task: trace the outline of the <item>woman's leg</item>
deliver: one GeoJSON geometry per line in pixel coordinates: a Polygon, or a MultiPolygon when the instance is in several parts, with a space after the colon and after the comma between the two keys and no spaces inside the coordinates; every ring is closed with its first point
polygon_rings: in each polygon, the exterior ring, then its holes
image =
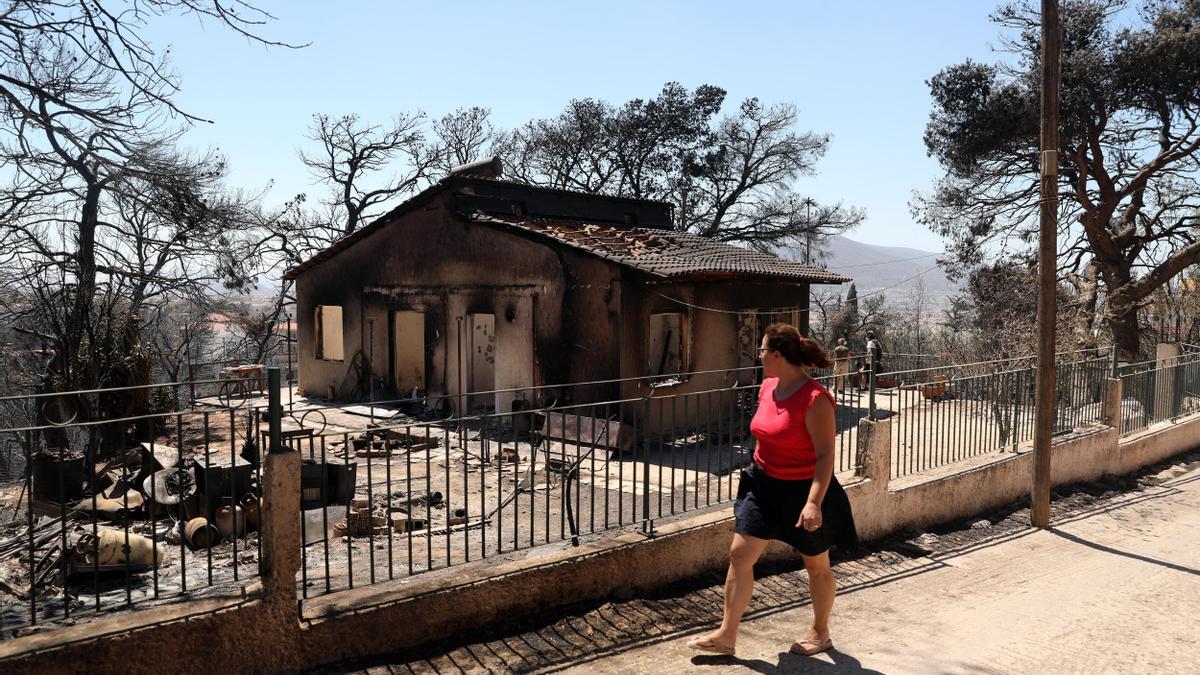
{"type": "Polygon", "coordinates": [[[753,566],[768,545],[768,540],[735,533],[730,550],[730,562],[725,585],[724,608],[723,619],[720,628],[700,639],[710,639],[720,644],[732,647],[736,642],[737,632],[742,616],[749,604],[753,591],[754,579],[753,566]]]}
{"type": "Polygon", "coordinates": [[[826,640],[830,635],[829,622],[835,598],[836,584],[830,563],[828,551],[816,556],[802,556],[809,578],[810,593],[814,614],[814,621],[812,627],[805,635],[804,639],[826,640]]]}

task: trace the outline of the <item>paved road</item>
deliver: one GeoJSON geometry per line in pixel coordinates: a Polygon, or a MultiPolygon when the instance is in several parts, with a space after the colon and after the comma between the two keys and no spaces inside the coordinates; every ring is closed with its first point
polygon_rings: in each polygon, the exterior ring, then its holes
{"type": "Polygon", "coordinates": [[[1050,531],[1026,531],[940,560],[920,573],[842,594],[835,609],[835,653],[809,658],[788,655],[785,649],[811,619],[808,606],[766,614],[746,622],[738,646],[738,658],[696,657],[677,639],[635,649],[576,667],[578,672],[823,672],[829,670],[894,673],[967,672],[1023,673],[1044,672],[1200,672],[1200,466],[1167,468],[1155,487],[1113,499],[1092,512],[1065,517],[1050,531]]]}
{"type": "Polygon", "coordinates": [[[832,626],[836,650],[816,657],[792,656],[785,649],[810,621],[806,575],[793,563],[764,564],[735,658],[696,655],[683,645],[688,637],[707,629],[721,608],[721,575],[715,574],[664,589],[654,596],[580,607],[528,624],[502,627],[475,635],[475,642],[435,645],[417,654],[392,654],[334,669],[376,673],[419,672],[739,673],[868,672],[899,673],[1200,672],[1200,451],[1135,477],[1110,479],[1058,492],[1052,508],[1055,528],[1049,532],[1029,529],[1027,509],[1005,509],[962,529],[947,528],[922,541],[925,552],[894,540],[836,565],[840,591],[832,626]]]}

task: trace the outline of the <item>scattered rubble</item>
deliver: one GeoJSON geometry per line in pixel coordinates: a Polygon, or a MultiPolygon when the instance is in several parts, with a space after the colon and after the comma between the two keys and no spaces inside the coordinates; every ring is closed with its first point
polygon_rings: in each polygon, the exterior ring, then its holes
{"type": "Polygon", "coordinates": [[[8,522],[0,523],[0,611],[8,635],[30,630],[31,610],[37,614],[37,623],[61,621],[78,609],[111,607],[141,601],[155,601],[188,588],[189,592],[220,583],[224,579],[211,571],[257,564],[256,534],[261,498],[254,465],[239,463],[235,469],[202,451],[188,451],[158,443],[141,443],[87,466],[82,452],[59,449],[35,452],[29,495],[24,483],[0,491],[8,522]]]}

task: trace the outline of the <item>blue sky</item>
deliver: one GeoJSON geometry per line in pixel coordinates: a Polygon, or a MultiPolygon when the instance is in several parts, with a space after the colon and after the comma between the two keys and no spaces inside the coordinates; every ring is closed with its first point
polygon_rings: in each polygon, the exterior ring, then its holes
{"type": "Polygon", "coordinates": [[[800,179],[798,189],[823,201],[841,201],[867,209],[868,221],[849,236],[870,243],[941,250],[939,239],[912,221],[907,206],[913,189],[928,189],[938,172],[920,140],[930,108],[926,80],[943,67],[968,58],[992,61],[997,29],[986,20],[996,4],[987,0],[870,2],[591,2],[321,2],[305,1],[262,3],[278,20],[262,31],[273,38],[310,45],[300,50],[266,48],[194,19],[172,18],[152,20],[147,35],[157,44],[170,43],[173,63],[183,82],[178,102],[188,111],[213,121],[190,129],[184,140],[195,147],[217,147],[229,157],[233,185],[255,189],[274,182],[267,201],[276,204],[297,193],[318,191],[296,157],[312,113],[356,113],[366,120],[384,122],[397,112],[420,109],[435,117],[465,105],[489,107],[498,126],[510,126],[558,112],[572,97],[594,97],[616,102],[655,95],[666,81],[718,85],[728,90],[727,108],[752,95],[768,103],[792,101],[800,108],[800,129],[832,133],[833,142],[815,177],[800,179]]]}

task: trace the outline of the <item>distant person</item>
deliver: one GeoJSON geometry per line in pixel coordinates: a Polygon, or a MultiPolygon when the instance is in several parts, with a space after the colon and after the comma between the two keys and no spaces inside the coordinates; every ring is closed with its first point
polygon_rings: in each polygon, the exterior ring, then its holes
{"type": "Polygon", "coordinates": [[[882,344],[873,330],[867,331],[867,353],[866,357],[868,368],[874,371],[876,375],[884,372],[883,363],[883,356],[884,352],[882,344]]]}
{"type": "Polygon", "coordinates": [[[836,588],[828,551],[833,546],[854,547],[857,539],[850,503],[842,487],[833,476],[836,428],[835,401],[827,389],[809,375],[808,368],[827,368],[832,364],[817,342],[802,337],[794,326],[776,323],[767,328],[758,352],[765,377],[758,394],[758,407],[749,429],[757,441],[752,464],[741,472],[734,510],[736,521],[725,587],[724,615],[719,629],[688,640],[687,647],[703,652],[734,655],[739,624],[754,591],[754,565],[772,539],[786,542],[799,551],[809,575],[814,619],[812,626],[789,647],[792,654],[815,655],[832,647],[829,624],[836,588]]]}
{"type": "Polygon", "coordinates": [[[850,362],[851,351],[847,345],[847,340],[843,337],[838,337],[837,344],[833,351],[834,359],[834,388],[838,391],[845,391],[849,380],[849,376],[851,361],[850,362]]]}

